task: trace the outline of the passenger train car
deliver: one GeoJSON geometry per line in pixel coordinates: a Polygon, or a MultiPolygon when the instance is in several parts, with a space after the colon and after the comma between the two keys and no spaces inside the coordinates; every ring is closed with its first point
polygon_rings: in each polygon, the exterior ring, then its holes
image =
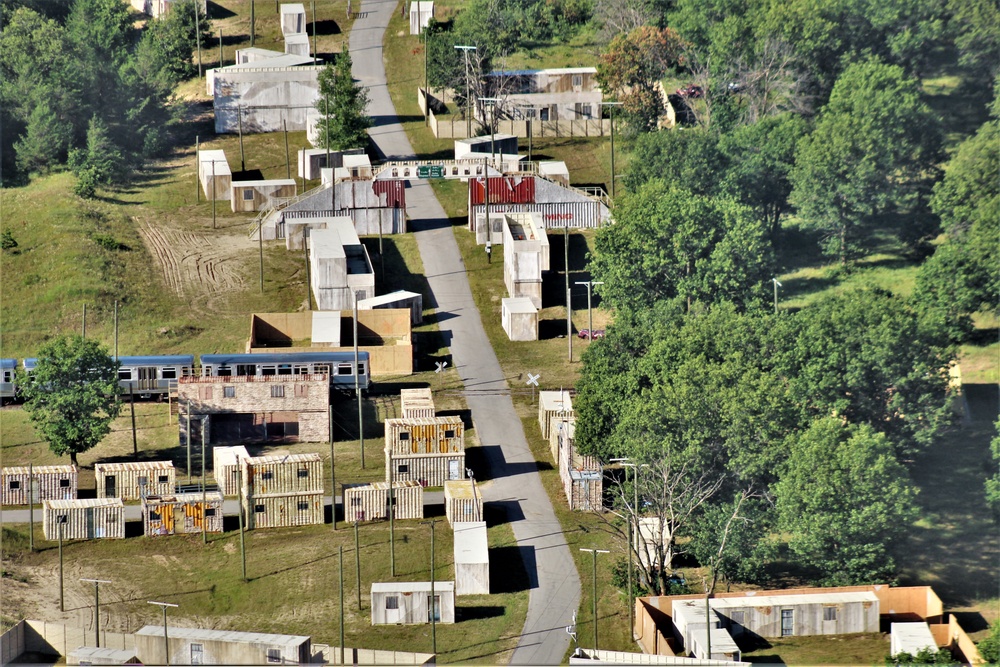
{"type": "Polygon", "coordinates": [[[122,356],[118,358],[120,365],[118,373],[119,382],[124,393],[132,393],[139,396],[145,396],[168,393],[171,382],[181,377],[194,375],[194,355],[169,355],[167,356],[122,356]]]}
{"type": "MultiPolygon", "coordinates": [[[[202,377],[241,375],[282,375],[329,374],[331,387],[352,390],[355,386],[354,352],[304,352],[296,353],[224,354],[205,354],[201,356],[202,377]]],[[[368,389],[370,382],[369,352],[358,352],[358,387],[363,390],[368,389]]]]}
{"type": "Polygon", "coordinates": [[[15,392],[14,375],[17,363],[17,359],[0,359],[0,403],[15,398],[15,392]]]}

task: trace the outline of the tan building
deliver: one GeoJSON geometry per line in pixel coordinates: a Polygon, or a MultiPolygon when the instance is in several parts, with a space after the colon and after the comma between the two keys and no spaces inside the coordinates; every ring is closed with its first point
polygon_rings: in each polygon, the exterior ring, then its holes
{"type": "Polygon", "coordinates": [[[120,498],[124,500],[138,500],[144,496],[169,494],[175,492],[176,474],[172,461],[143,461],[141,462],[107,463],[95,463],[95,473],[98,498],[120,498]]]}
{"type": "MultiPolygon", "coordinates": [[[[491,95],[504,97],[503,113],[518,118],[543,121],[554,120],[575,120],[600,118],[603,95],[597,80],[597,71],[595,67],[576,67],[533,70],[496,71],[488,75],[488,89],[491,95]]],[[[477,106],[477,114],[482,111],[477,106]]]]}
{"type": "Polygon", "coordinates": [[[329,437],[330,384],[327,374],[312,375],[213,376],[179,378],[178,399],[182,408],[178,421],[182,443],[185,437],[188,409],[192,419],[192,440],[196,437],[204,420],[205,436],[209,445],[257,441],[306,442],[326,442],[329,437]]]}
{"type": "Polygon", "coordinates": [[[203,494],[199,492],[146,497],[142,502],[142,515],[144,535],[151,536],[208,532],[219,533],[223,531],[223,496],[221,492],[216,491],[203,494]]]}
{"type": "Polygon", "coordinates": [[[536,213],[509,213],[504,216],[503,229],[504,279],[510,298],[525,297],[530,298],[535,308],[542,308],[542,273],[550,269],[550,247],[541,215],[536,213]]]}
{"type": "Polygon", "coordinates": [[[385,423],[385,446],[387,481],[415,481],[424,486],[442,486],[446,480],[465,480],[464,424],[459,416],[400,419],[388,419],[385,423]]]}
{"type": "Polygon", "coordinates": [[[78,471],[74,465],[56,465],[54,466],[39,466],[5,467],[0,470],[0,505],[22,505],[39,503],[44,500],[65,500],[76,499],[78,490],[78,471]]]}
{"type": "MultiPolygon", "coordinates": [[[[345,522],[384,520],[388,518],[388,510],[390,499],[388,482],[375,482],[368,484],[343,484],[343,499],[345,522]]],[[[415,481],[393,482],[392,493],[395,519],[423,519],[423,487],[415,481]]]]}
{"type": "Polygon", "coordinates": [[[320,524],[324,522],[323,485],[323,463],[318,453],[278,456],[261,456],[241,459],[243,483],[242,491],[244,516],[248,529],[320,524]]]}
{"type": "Polygon", "coordinates": [[[124,506],[121,498],[97,498],[95,499],[55,500],[43,500],[43,532],[47,540],[54,541],[60,538],[60,525],[62,525],[62,539],[76,539],[124,538],[124,506]]]}

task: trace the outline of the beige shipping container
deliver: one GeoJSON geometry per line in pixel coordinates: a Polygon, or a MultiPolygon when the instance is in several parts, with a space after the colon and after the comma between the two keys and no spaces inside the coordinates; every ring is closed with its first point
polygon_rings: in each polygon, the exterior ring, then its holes
{"type": "Polygon", "coordinates": [[[436,454],[464,452],[464,424],[459,416],[444,416],[442,417],[425,417],[405,419],[387,419],[385,423],[385,442],[386,448],[396,454],[436,454]]]}
{"type": "Polygon", "coordinates": [[[423,486],[439,487],[449,480],[460,480],[465,478],[465,453],[430,455],[426,454],[408,455],[393,454],[386,450],[387,480],[391,475],[392,481],[415,481],[423,486]]]}
{"type": "Polygon", "coordinates": [[[558,467],[559,459],[560,438],[568,438],[570,445],[572,445],[575,439],[575,417],[569,418],[560,418],[553,420],[550,424],[548,440],[553,463],[558,467]]]}
{"type": "Polygon", "coordinates": [[[312,492],[323,492],[323,461],[318,453],[307,453],[281,456],[261,456],[242,459],[243,487],[244,496],[250,496],[312,492]]]}
{"type": "Polygon", "coordinates": [[[30,498],[34,505],[46,500],[69,500],[77,498],[78,488],[78,471],[74,465],[55,465],[57,466],[5,467],[0,470],[0,505],[24,505],[29,504],[29,489],[31,489],[30,498]],[[33,487],[29,480],[33,479],[33,487]]]}
{"type": "Polygon", "coordinates": [[[572,399],[568,390],[561,390],[557,391],[539,391],[539,407],[538,418],[543,437],[547,439],[550,437],[550,425],[556,420],[575,416],[572,405],[572,399]]]}
{"type": "Polygon", "coordinates": [[[249,454],[244,446],[231,446],[229,447],[213,447],[213,474],[220,491],[227,496],[238,495],[240,486],[242,460],[250,458],[249,454]]]}
{"type": "Polygon", "coordinates": [[[444,501],[447,520],[452,526],[459,522],[478,522],[483,521],[483,498],[473,479],[448,481],[444,482],[444,501]]]}
{"type": "Polygon", "coordinates": [[[203,531],[217,533],[223,531],[223,494],[217,491],[204,494],[198,492],[163,496],[152,496],[142,500],[142,513],[144,533],[147,536],[199,533],[203,531]]]}
{"type": "Polygon", "coordinates": [[[404,419],[416,418],[420,417],[425,418],[433,418],[435,415],[435,406],[433,396],[430,388],[420,388],[416,389],[402,389],[400,393],[401,411],[401,417],[404,419]]]}
{"type": "MultiPolygon", "coordinates": [[[[389,482],[377,482],[369,484],[343,484],[343,500],[344,514],[346,522],[383,520],[388,518],[389,490],[389,482]]],[[[416,482],[406,481],[393,483],[393,495],[395,510],[394,515],[395,519],[423,519],[423,487],[416,482]]]]}
{"type": "Polygon", "coordinates": [[[286,527],[319,524],[324,523],[324,504],[322,491],[281,494],[272,494],[249,497],[244,497],[243,508],[247,529],[286,527]]]}
{"type": "Polygon", "coordinates": [[[52,541],[59,540],[59,524],[63,525],[62,539],[79,539],[124,538],[124,505],[120,498],[96,499],[54,500],[43,501],[43,530],[46,539],[52,541]]]}
{"type": "Polygon", "coordinates": [[[124,500],[138,500],[144,495],[163,495],[175,493],[175,468],[171,461],[149,461],[147,462],[137,462],[94,464],[98,498],[120,498],[124,500]]]}

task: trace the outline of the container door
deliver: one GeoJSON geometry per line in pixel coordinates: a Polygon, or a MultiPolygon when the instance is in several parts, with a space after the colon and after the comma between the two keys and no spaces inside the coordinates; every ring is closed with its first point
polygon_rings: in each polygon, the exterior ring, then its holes
{"type": "Polygon", "coordinates": [[[793,615],[794,611],[791,609],[781,609],[781,637],[794,635],[793,615]]]}
{"type": "Polygon", "coordinates": [[[137,369],[138,373],[138,389],[141,391],[148,391],[157,389],[157,367],[140,367],[137,369]]]}
{"type": "Polygon", "coordinates": [[[461,479],[460,475],[459,462],[458,460],[450,460],[449,463],[449,480],[457,480],[461,479]]]}
{"type": "Polygon", "coordinates": [[[427,605],[428,613],[427,622],[431,622],[433,614],[433,619],[436,623],[441,621],[440,608],[440,595],[433,595],[433,603],[432,598],[429,594],[427,597],[427,605]]]}
{"type": "Polygon", "coordinates": [[[107,475],[105,478],[105,497],[110,498],[117,497],[116,480],[116,476],[112,475],[107,475]]]}

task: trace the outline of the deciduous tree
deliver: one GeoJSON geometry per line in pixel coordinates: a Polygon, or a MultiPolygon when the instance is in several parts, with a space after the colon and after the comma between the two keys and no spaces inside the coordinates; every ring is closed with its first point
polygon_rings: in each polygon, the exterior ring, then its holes
{"type": "Polygon", "coordinates": [[[316,103],[316,107],[320,114],[317,126],[319,136],[318,146],[338,151],[367,145],[367,130],[372,124],[372,120],[366,113],[369,97],[367,88],[356,83],[353,78],[351,56],[346,50],[337,57],[335,65],[327,65],[319,75],[319,97],[316,103]]]}

